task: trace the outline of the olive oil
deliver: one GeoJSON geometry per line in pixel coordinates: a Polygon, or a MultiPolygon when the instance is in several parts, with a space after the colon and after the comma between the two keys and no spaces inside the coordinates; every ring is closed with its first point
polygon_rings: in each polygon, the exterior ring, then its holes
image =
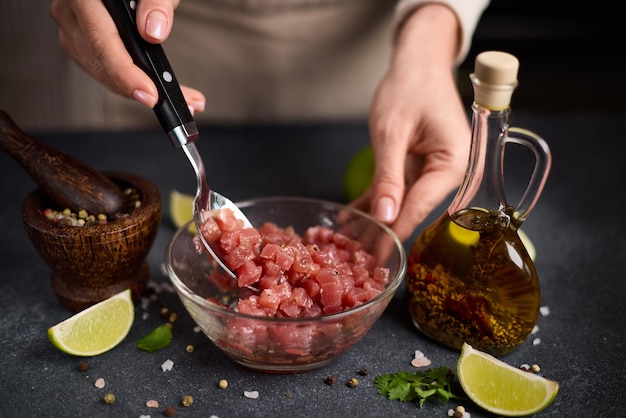
{"type": "Polygon", "coordinates": [[[479,349],[497,356],[508,353],[524,341],[531,332],[537,320],[540,306],[540,286],[535,267],[517,232],[535,204],[545,184],[551,163],[551,154],[545,141],[530,131],[508,127],[511,94],[517,85],[518,61],[513,55],[496,51],[488,51],[477,56],[475,72],[470,75],[474,90],[474,101],[472,105],[472,133],[469,160],[464,180],[455,197],[446,211],[417,238],[409,254],[406,282],[409,313],[414,324],[422,333],[445,345],[458,349],[466,342],[479,349]],[[517,205],[509,205],[506,198],[503,173],[505,147],[512,142],[532,150],[535,157],[535,164],[526,189],[517,205]]]}
{"type": "Polygon", "coordinates": [[[464,342],[484,351],[497,355],[505,354],[523,342],[532,330],[537,320],[540,303],[540,286],[535,268],[514,227],[501,225],[499,214],[477,209],[471,209],[454,214],[454,218],[447,213],[442,216],[417,239],[409,254],[406,284],[409,296],[409,312],[414,323],[424,334],[456,349],[460,349],[464,342]]]}

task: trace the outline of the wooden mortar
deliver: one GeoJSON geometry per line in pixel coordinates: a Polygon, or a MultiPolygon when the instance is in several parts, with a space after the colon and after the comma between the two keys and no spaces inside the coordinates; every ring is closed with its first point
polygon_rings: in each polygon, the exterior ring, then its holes
{"type": "Polygon", "coordinates": [[[150,269],[145,259],[155,239],[160,225],[162,209],[161,194],[157,186],[142,177],[128,173],[104,173],[123,189],[134,188],[140,195],[141,205],[129,211],[127,216],[111,219],[105,224],[87,224],[83,226],[60,225],[47,218],[43,212],[49,208],[60,210],[40,189],[33,190],[23,201],[21,209],[24,224],[29,237],[38,252],[52,270],[52,287],[60,302],[71,311],[79,311],[126,289],[131,288],[135,301],[141,295],[150,277],[150,269]]]}

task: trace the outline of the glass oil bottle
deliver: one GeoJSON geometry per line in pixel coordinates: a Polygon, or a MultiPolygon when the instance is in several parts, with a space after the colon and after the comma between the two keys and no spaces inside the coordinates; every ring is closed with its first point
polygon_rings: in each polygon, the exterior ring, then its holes
{"type": "Polygon", "coordinates": [[[524,341],[536,324],[540,305],[540,287],[535,267],[517,232],[538,199],[547,178],[551,163],[551,156],[548,146],[542,138],[529,131],[508,126],[511,94],[516,87],[519,62],[514,55],[498,51],[488,51],[477,55],[474,71],[470,76],[474,91],[474,100],[472,106],[472,137],[469,160],[464,180],[456,195],[446,211],[415,240],[409,255],[406,281],[410,316],[416,327],[425,335],[447,346],[458,349],[466,342],[478,349],[498,356],[508,353],[524,341]],[[529,182],[518,204],[514,207],[506,201],[504,187],[504,153],[507,143],[521,144],[534,152],[535,164],[529,182]]]}

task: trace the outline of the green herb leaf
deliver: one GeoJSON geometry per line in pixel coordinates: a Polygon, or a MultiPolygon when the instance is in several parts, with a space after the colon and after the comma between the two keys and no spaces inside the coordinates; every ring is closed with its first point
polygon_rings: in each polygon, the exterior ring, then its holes
{"type": "Polygon", "coordinates": [[[399,400],[403,402],[407,402],[418,401],[421,409],[426,401],[434,395],[441,401],[447,401],[451,399],[465,399],[464,396],[453,393],[454,379],[454,373],[447,367],[441,366],[439,367],[422,371],[412,372],[401,371],[393,374],[386,374],[375,377],[374,384],[380,394],[387,397],[391,400],[399,400]]]}
{"type": "Polygon", "coordinates": [[[137,346],[140,349],[149,352],[154,352],[166,347],[170,345],[172,338],[172,333],[171,328],[165,325],[161,325],[153,330],[147,335],[138,341],[137,346]]]}

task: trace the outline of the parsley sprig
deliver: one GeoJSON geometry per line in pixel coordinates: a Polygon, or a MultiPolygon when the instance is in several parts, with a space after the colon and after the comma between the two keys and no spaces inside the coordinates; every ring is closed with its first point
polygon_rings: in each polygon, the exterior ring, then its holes
{"type": "Polygon", "coordinates": [[[415,372],[400,371],[396,373],[381,375],[375,378],[374,384],[380,394],[385,396],[392,400],[399,400],[403,402],[419,401],[420,408],[422,408],[427,399],[435,395],[441,401],[445,402],[451,399],[465,399],[465,397],[453,392],[454,382],[454,374],[452,370],[444,366],[415,372]]]}

